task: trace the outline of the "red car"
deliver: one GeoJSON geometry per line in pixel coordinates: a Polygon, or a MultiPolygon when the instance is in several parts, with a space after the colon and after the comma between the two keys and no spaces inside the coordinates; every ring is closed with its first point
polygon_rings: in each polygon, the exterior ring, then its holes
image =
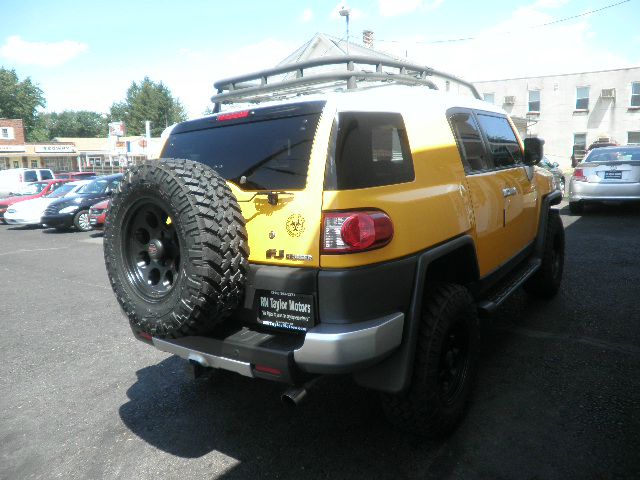
{"type": "Polygon", "coordinates": [[[59,179],[55,179],[39,181],[25,184],[18,193],[10,197],[4,198],[0,200],[0,221],[4,223],[4,213],[10,205],[23,201],[45,196],[51,193],[61,185],[68,182],[68,179],[59,179]]]}
{"type": "Polygon", "coordinates": [[[103,229],[107,212],[110,205],[110,198],[102,201],[91,206],[89,210],[89,221],[91,225],[94,229],[103,229]]]}

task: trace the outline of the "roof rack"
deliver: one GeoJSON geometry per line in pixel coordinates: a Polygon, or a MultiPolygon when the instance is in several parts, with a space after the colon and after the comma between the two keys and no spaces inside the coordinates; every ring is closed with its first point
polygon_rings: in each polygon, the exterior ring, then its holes
{"type": "Polygon", "coordinates": [[[285,65],[253,73],[222,80],[214,83],[217,93],[211,99],[214,104],[214,113],[220,112],[221,104],[257,102],[301,94],[309,94],[346,83],[347,90],[357,88],[357,81],[367,81],[390,82],[407,85],[423,85],[435,90],[439,89],[430,78],[437,77],[457,83],[469,89],[476,99],[482,99],[475,87],[470,83],[452,75],[423,66],[400,61],[362,56],[330,56],[302,62],[285,65]],[[346,66],[345,70],[338,69],[324,72],[305,75],[305,70],[317,67],[331,66],[346,66]],[[356,70],[356,65],[372,65],[376,71],[356,70]],[[385,67],[399,70],[395,72],[384,71],[385,67]],[[293,74],[295,78],[287,78],[287,74],[293,74]],[[272,78],[277,76],[285,76],[280,79],[272,78]]]}

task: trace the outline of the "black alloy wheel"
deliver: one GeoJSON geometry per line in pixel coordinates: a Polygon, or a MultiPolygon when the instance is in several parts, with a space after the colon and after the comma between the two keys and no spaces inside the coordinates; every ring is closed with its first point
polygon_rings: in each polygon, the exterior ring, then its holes
{"type": "Polygon", "coordinates": [[[168,294],[175,284],[180,274],[180,243],[178,235],[170,216],[157,200],[149,198],[140,200],[130,211],[124,226],[125,233],[122,239],[122,250],[129,280],[141,296],[148,300],[153,301],[160,299],[168,294]]]}

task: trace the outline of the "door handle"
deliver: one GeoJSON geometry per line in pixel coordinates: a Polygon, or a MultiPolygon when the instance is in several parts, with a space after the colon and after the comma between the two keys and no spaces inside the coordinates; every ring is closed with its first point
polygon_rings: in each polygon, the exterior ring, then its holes
{"type": "Polygon", "coordinates": [[[503,191],[503,196],[506,197],[512,196],[517,194],[517,189],[514,187],[506,187],[508,188],[503,188],[502,193],[503,191]]]}

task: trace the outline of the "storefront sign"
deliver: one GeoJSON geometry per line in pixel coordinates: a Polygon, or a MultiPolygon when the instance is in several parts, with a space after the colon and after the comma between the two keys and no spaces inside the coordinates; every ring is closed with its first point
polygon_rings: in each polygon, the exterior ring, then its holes
{"type": "Polygon", "coordinates": [[[25,152],[27,148],[23,145],[0,145],[0,153],[11,152],[25,152]]]}
{"type": "Polygon", "coordinates": [[[75,153],[75,145],[36,145],[34,148],[36,153],[75,153]]]}
{"type": "Polygon", "coordinates": [[[114,136],[118,137],[126,135],[125,134],[125,126],[124,122],[120,121],[118,122],[112,122],[108,124],[109,130],[109,136],[114,136]]]}

